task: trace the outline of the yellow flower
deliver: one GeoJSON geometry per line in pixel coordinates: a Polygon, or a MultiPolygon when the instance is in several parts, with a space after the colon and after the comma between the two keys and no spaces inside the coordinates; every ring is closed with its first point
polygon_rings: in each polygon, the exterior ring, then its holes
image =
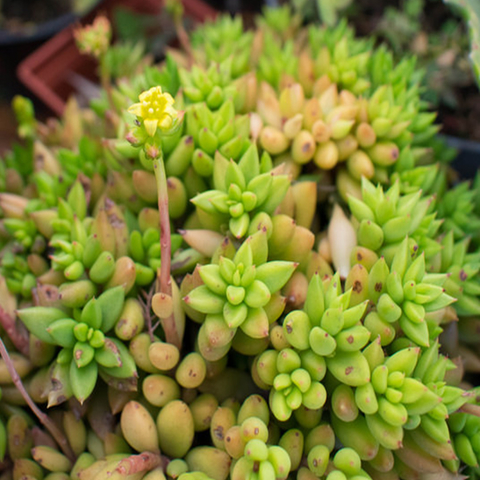
{"type": "Polygon", "coordinates": [[[167,130],[172,127],[174,119],[177,117],[178,113],[173,107],[174,100],[169,93],[163,93],[160,86],[150,89],[140,94],[139,98],[140,102],[133,104],[127,110],[143,120],[146,131],[151,136],[155,135],[157,128],[163,130],[167,130]]]}

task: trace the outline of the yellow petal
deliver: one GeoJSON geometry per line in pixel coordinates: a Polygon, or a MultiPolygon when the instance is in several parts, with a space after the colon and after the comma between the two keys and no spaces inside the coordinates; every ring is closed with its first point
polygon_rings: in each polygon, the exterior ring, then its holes
{"type": "Polygon", "coordinates": [[[149,99],[151,95],[151,90],[153,89],[150,89],[150,90],[142,92],[139,96],[140,103],[141,102],[143,102],[149,99]]]}
{"type": "Polygon", "coordinates": [[[173,107],[169,105],[167,105],[164,110],[165,113],[169,115],[173,118],[177,117],[178,113],[178,111],[173,107]]]}
{"type": "Polygon", "coordinates": [[[154,136],[157,129],[158,124],[158,120],[154,119],[145,119],[144,122],[145,128],[149,136],[154,136]]]}
{"type": "Polygon", "coordinates": [[[168,93],[164,93],[163,95],[166,101],[169,105],[173,105],[174,101],[173,97],[168,93]]]}
{"type": "Polygon", "coordinates": [[[164,115],[159,121],[159,125],[162,130],[166,130],[166,129],[170,128],[173,122],[171,116],[167,115],[164,115]]]}
{"type": "Polygon", "coordinates": [[[128,112],[133,114],[137,116],[141,116],[142,114],[142,107],[141,103],[135,103],[128,108],[128,112]]]}

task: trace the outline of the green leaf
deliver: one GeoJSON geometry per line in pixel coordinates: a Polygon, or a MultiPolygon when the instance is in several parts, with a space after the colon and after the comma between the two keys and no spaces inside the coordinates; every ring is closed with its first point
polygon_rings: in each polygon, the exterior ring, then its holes
{"type": "Polygon", "coordinates": [[[110,338],[106,338],[103,347],[95,350],[95,360],[98,364],[108,368],[121,367],[123,363],[120,354],[120,352],[116,344],[110,338]]]}
{"type": "Polygon", "coordinates": [[[254,144],[252,144],[243,155],[238,164],[243,173],[245,177],[245,181],[248,183],[260,173],[260,165],[257,146],[254,144]]]}
{"type": "Polygon", "coordinates": [[[245,189],[246,185],[245,177],[242,171],[238,165],[232,160],[231,160],[226,170],[225,175],[225,181],[226,187],[233,183],[239,186],[242,191],[245,189]]]}
{"type": "Polygon", "coordinates": [[[135,380],[138,376],[135,362],[132,356],[129,351],[123,343],[117,339],[113,338],[107,338],[106,343],[109,341],[113,343],[117,349],[121,363],[121,366],[117,367],[101,367],[101,371],[105,373],[114,378],[124,379],[135,378],[135,380]]]}
{"type": "Polygon", "coordinates": [[[241,263],[246,268],[250,267],[253,263],[253,254],[251,246],[251,237],[248,237],[242,244],[237,251],[233,260],[237,268],[241,263]]]}
{"type": "Polygon", "coordinates": [[[280,204],[284,198],[290,185],[290,178],[286,175],[273,175],[271,184],[269,189],[269,193],[262,206],[262,210],[267,213],[271,215],[274,211],[280,204]]]}
{"type": "Polygon", "coordinates": [[[51,307],[32,307],[18,311],[18,315],[29,331],[43,341],[50,344],[55,344],[57,343],[48,332],[47,329],[53,322],[65,318],[65,312],[59,309],[51,307]]]}
{"type": "Polygon", "coordinates": [[[47,331],[54,340],[56,344],[62,347],[67,348],[73,348],[77,340],[74,335],[74,327],[78,324],[75,320],[68,318],[64,318],[66,319],[61,319],[54,322],[47,328],[47,331]]]}
{"type": "Polygon", "coordinates": [[[82,368],[90,364],[94,358],[95,352],[94,348],[86,342],[77,342],[74,347],[73,357],[76,364],[78,368],[82,368]]]}
{"type": "Polygon", "coordinates": [[[229,227],[230,231],[235,238],[239,239],[245,236],[248,231],[249,224],[250,220],[248,213],[244,213],[239,217],[235,218],[231,218],[229,222],[229,227]]]}
{"type": "Polygon", "coordinates": [[[125,292],[123,286],[119,286],[107,290],[99,296],[96,302],[100,307],[102,312],[102,326],[101,330],[105,333],[112,329],[121,314],[123,308],[125,292]]]}
{"type": "Polygon", "coordinates": [[[308,316],[312,324],[319,327],[325,308],[324,292],[323,283],[319,274],[315,273],[312,277],[309,283],[307,294],[304,306],[304,310],[308,316]]]}
{"type": "Polygon", "coordinates": [[[294,271],[297,265],[296,263],[285,261],[272,261],[261,265],[257,268],[256,279],[262,281],[268,288],[272,294],[278,291],[287,283],[294,271]]]}
{"type": "Polygon", "coordinates": [[[249,182],[247,186],[247,190],[255,194],[257,198],[257,206],[261,206],[263,202],[265,202],[270,192],[273,177],[271,173],[264,173],[256,176],[249,182]]]}
{"type": "Polygon", "coordinates": [[[85,306],[82,311],[81,315],[81,319],[80,321],[85,323],[91,327],[95,329],[99,329],[102,325],[102,311],[101,306],[95,298],[92,298],[85,306]]]}
{"type": "Polygon", "coordinates": [[[96,362],[91,362],[86,366],[79,369],[73,359],[70,366],[70,380],[73,392],[74,395],[81,404],[89,397],[95,387],[98,375],[98,366],[96,362]]]}
{"type": "Polygon", "coordinates": [[[214,293],[205,285],[201,285],[190,292],[184,299],[185,303],[195,310],[196,310],[202,313],[211,314],[217,314],[222,312],[226,299],[214,293]]]}
{"type": "Polygon", "coordinates": [[[61,364],[56,361],[53,365],[51,372],[51,382],[52,386],[48,394],[48,408],[62,403],[70,398],[73,394],[69,372],[70,370],[70,364],[61,364]]]}

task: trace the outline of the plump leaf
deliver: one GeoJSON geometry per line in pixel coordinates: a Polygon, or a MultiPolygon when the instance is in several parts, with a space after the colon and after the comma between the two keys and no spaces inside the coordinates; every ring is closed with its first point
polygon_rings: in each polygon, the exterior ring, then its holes
{"type": "Polygon", "coordinates": [[[81,404],[89,397],[95,387],[98,375],[98,366],[96,362],[91,362],[87,365],[79,369],[73,359],[70,366],[70,380],[73,392],[74,395],[81,404]]]}
{"type": "Polygon", "coordinates": [[[257,268],[256,279],[261,281],[267,286],[271,293],[274,293],[281,289],[288,281],[293,273],[297,265],[293,262],[281,261],[273,261],[261,265],[257,268]]]}
{"type": "Polygon", "coordinates": [[[66,317],[65,312],[59,309],[51,307],[32,307],[18,311],[18,315],[29,331],[43,341],[51,344],[55,344],[57,343],[48,332],[47,329],[52,323],[66,317]]]}

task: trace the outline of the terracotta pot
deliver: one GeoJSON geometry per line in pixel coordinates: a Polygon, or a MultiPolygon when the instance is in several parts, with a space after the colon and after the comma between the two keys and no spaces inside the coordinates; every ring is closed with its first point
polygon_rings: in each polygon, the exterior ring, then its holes
{"type": "MultiPolygon", "coordinates": [[[[94,80],[96,76],[96,62],[88,56],[79,53],[73,36],[74,26],[69,26],[60,32],[23,60],[18,66],[17,75],[23,84],[30,90],[57,115],[62,115],[68,97],[76,92],[71,80],[74,74],[80,75],[89,80],[94,80]]],[[[97,13],[104,13],[111,19],[115,8],[120,6],[130,9],[136,13],[147,14],[159,14],[163,6],[163,0],[105,0],[98,9],[93,12],[85,19],[86,24],[92,20],[97,13]]],[[[201,0],[182,0],[184,7],[185,15],[192,19],[196,24],[216,16],[216,11],[201,0]]]]}

